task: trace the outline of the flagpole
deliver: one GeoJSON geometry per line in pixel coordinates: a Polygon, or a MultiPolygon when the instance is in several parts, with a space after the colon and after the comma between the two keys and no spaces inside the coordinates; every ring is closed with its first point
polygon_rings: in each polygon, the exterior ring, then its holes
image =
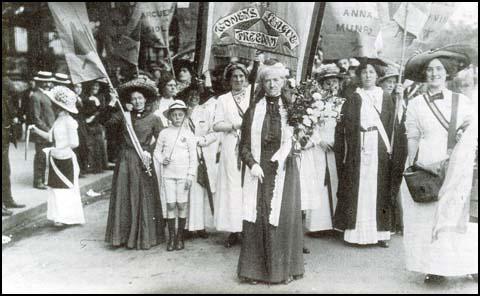
{"type": "MultiPolygon", "coordinates": [[[[404,28],[402,44],[401,52],[401,56],[400,67],[398,83],[401,83],[403,74],[404,62],[405,56],[405,52],[407,33],[407,27],[408,21],[407,23],[408,13],[408,2],[403,2],[406,4],[405,7],[405,13],[404,28]]],[[[393,151],[395,135],[395,122],[396,124],[398,110],[400,106],[402,97],[403,97],[403,94],[399,94],[401,95],[395,101],[394,117],[392,129],[391,142],[390,140],[391,146],[391,151],[393,151]]]]}
{"type": "MultiPolygon", "coordinates": [[[[126,117],[124,108],[119,100],[119,96],[117,91],[114,87],[109,75],[105,71],[107,81],[108,81],[111,90],[113,90],[115,96],[115,102],[119,107],[121,111],[125,124],[128,133],[133,145],[145,168],[148,175],[152,177],[150,164],[146,162],[143,156],[143,149],[133,128],[128,122],[126,117]]],[[[87,35],[89,38],[86,39],[89,41],[91,48],[93,48],[97,56],[99,61],[104,69],[103,63],[99,57],[96,46],[92,37],[87,35]]],[[[79,15],[75,9],[73,9],[77,15],[78,19],[80,19],[79,15]]],[[[137,67],[137,76],[138,74],[138,64],[137,67]]]]}

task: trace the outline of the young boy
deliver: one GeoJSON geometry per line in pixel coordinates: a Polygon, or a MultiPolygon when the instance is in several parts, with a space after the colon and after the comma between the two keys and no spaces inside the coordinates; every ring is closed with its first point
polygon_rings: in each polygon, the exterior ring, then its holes
{"type": "Polygon", "coordinates": [[[165,117],[171,121],[172,125],[160,132],[154,153],[155,161],[159,162],[161,169],[161,180],[160,188],[162,203],[166,202],[167,214],[167,222],[169,234],[169,240],[167,246],[167,251],[180,250],[184,249],[184,244],[183,233],[186,222],[188,195],[196,172],[197,164],[196,145],[194,135],[183,123],[186,123],[187,107],[183,101],[175,100],[164,113],[165,117]],[[176,210],[178,210],[178,229],[175,235],[175,226],[176,210]]]}

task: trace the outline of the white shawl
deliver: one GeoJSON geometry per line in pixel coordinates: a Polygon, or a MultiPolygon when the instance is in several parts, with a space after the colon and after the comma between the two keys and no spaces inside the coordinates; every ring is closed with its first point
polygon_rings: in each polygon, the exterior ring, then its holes
{"type": "MultiPolygon", "coordinates": [[[[271,161],[278,161],[278,166],[275,179],[275,185],[271,205],[271,210],[269,218],[269,223],[274,226],[278,226],[284,187],[285,175],[285,161],[291,150],[292,146],[293,128],[287,125],[287,113],[280,100],[280,112],[282,129],[281,138],[281,145],[279,149],[273,156],[271,161]]],[[[257,201],[258,179],[251,174],[250,168],[246,167],[245,178],[243,188],[243,219],[255,224],[257,216],[257,201]]],[[[258,164],[260,163],[261,147],[261,134],[266,112],[266,99],[262,98],[256,105],[251,127],[251,149],[253,157],[258,164]]]]}
{"type": "Polygon", "coordinates": [[[462,135],[460,140],[455,146],[450,157],[445,179],[439,192],[439,198],[435,215],[434,226],[432,232],[432,240],[435,241],[441,232],[447,232],[466,233],[469,219],[470,203],[470,199],[473,177],[473,169],[478,136],[478,117],[476,116],[462,135]]]}

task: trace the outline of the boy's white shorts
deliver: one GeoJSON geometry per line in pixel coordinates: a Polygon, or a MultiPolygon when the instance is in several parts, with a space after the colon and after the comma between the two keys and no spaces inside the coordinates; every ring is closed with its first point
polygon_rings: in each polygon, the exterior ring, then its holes
{"type": "Polygon", "coordinates": [[[188,198],[189,190],[185,190],[185,187],[186,179],[168,178],[164,178],[163,181],[164,182],[166,198],[165,199],[167,203],[184,203],[188,202],[188,198]]]}

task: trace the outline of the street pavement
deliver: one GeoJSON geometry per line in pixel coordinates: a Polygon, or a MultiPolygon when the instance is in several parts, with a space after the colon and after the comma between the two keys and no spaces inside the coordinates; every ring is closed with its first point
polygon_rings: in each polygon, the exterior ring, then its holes
{"type": "Polygon", "coordinates": [[[84,206],[87,224],[58,230],[42,218],[26,229],[9,244],[2,246],[2,293],[224,293],[436,293],[478,293],[478,283],[469,277],[455,277],[440,285],[428,286],[423,283],[423,275],[405,270],[402,237],[396,234],[392,238],[390,248],[384,249],[376,246],[362,247],[347,246],[340,238],[328,235],[317,238],[305,237],[306,244],[312,253],[305,255],[305,277],[286,285],[252,285],[240,283],[236,275],[240,246],[225,250],[223,246],[224,233],[215,233],[207,239],[186,240],[186,248],[182,251],[167,252],[165,243],[145,251],[130,250],[123,248],[112,248],[103,242],[108,212],[108,193],[100,201],[84,206]]]}

